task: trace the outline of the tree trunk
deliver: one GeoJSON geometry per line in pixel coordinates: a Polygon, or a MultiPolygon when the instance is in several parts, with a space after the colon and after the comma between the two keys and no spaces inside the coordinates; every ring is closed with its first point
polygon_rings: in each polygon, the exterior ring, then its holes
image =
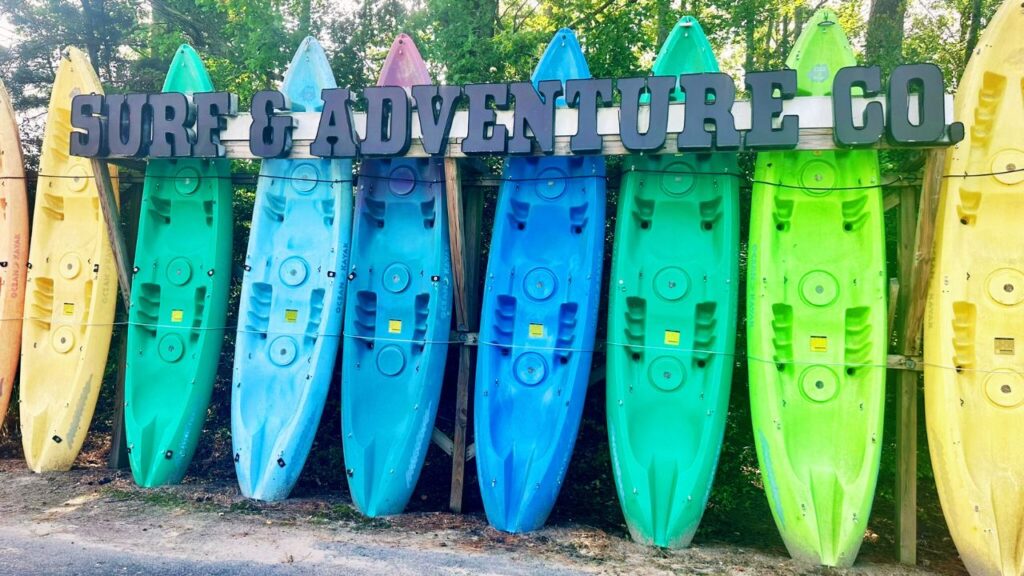
{"type": "Polygon", "coordinates": [[[671,20],[671,12],[670,0],[657,0],[656,5],[657,31],[657,37],[656,46],[661,47],[669,35],[674,23],[671,20]]]}
{"type": "Polygon", "coordinates": [[[807,12],[805,7],[802,4],[795,7],[794,15],[793,44],[799,37],[803,29],[807,12]]]}
{"type": "Polygon", "coordinates": [[[299,4],[298,25],[298,31],[301,37],[312,36],[311,21],[311,0],[300,0],[299,4]]]}
{"type": "Polygon", "coordinates": [[[902,61],[902,48],[904,36],[904,24],[906,9],[906,0],[872,0],[867,29],[865,51],[866,60],[870,63],[879,65],[886,74],[902,61]]]}
{"type": "Polygon", "coordinates": [[[104,70],[105,65],[102,58],[100,42],[96,35],[96,31],[100,25],[99,20],[100,15],[96,14],[96,9],[91,0],[80,0],[86,30],[83,31],[84,41],[93,67],[98,71],[104,70]]]}
{"type": "Polygon", "coordinates": [[[754,41],[756,21],[756,17],[752,8],[747,8],[751,11],[747,16],[744,28],[744,33],[745,51],[746,51],[744,68],[747,73],[754,71],[755,62],[754,45],[754,41]]]}
{"type": "Polygon", "coordinates": [[[972,0],[971,6],[970,23],[966,41],[965,50],[964,65],[969,60],[972,53],[977,44],[981,23],[981,16],[982,4],[981,0],[972,0]]]}
{"type": "Polygon", "coordinates": [[[792,45],[790,33],[790,14],[784,14],[780,23],[780,30],[777,53],[783,58],[787,57],[792,45]]]}
{"type": "Polygon", "coordinates": [[[166,33],[169,17],[161,2],[150,2],[152,24],[149,28],[149,56],[154,57],[156,53],[156,41],[162,34],[166,33]]]}

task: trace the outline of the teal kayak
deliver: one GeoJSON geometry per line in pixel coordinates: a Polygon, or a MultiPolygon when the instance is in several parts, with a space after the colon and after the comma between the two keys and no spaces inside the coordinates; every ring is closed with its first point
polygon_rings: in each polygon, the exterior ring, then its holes
{"type": "MultiPolygon", "coordinates": [[[[609,299],[607,366],[607,407],[609,438],[618,495],[631,536],[638,542],[663,547],[684,547],[690,543],[702,517],[715,474],[727,417],[735,340],[738,290],[739,216],[737,165],[735,153],[638,156],[626,158],[619,197],[609,299]]],[[[653,74],[661,76],[719,71],[718,64],[701,26],[690,16],[677,22],[654,63],[653,74]]],[[[683,100],[678,89],[673,98],[683,100]]]]}
{"type": "MultiPolygon", "coordinates": [[[[186,158],[151,161],[146,171],[132,285],[126,363],[125,402],[126,433],[133,476],[139,485],[149,487],[179,482],[186,473],[199,440],[210,401],[224,337],[228,294],[231,277],[232,222],[232,195],[229,160],[186,158]]],[[[176,53],[164,84],[164,91],[189,94],[215,91],[211,79],[196,51],[184,44],[176,53]]]]}

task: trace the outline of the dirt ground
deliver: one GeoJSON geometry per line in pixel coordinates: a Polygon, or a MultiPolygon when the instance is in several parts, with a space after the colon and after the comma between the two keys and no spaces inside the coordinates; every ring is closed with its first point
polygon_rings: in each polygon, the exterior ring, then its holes
{"type": "Polygon", "coordinates": [[[516,537],[490,529],[481,514],[413,513],[382,520],[363,519],[341,495],[324,494],[272,504],[255,503],[242,498],[234,484],[217,479],[148,491],[135,487],[128,472],[89,467],[66,473],[37,475],[28,471],[20,459],[0,459],[0,573],[23,573],[28,569],[51,573],[226,574],[238,572],[277,574],[329,573],[342,569],[369,574],[476,573],[513,574],[537,573],[680,574],[869,574],[873,575],[962,573],[953,562],[933,571],[862,558],[852,570],[834,570],[797,564],[769,544],[765,549],[738,547],[734,544],[703,543],[684,551],[664,551],[637,546],[624,537],[563,519],[536,533],[516,537]]]}

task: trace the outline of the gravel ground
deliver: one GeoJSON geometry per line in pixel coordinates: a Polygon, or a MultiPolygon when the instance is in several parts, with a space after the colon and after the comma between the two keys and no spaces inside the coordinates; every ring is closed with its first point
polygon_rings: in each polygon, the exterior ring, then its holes
{"type": "Polygon", "coordinates": [[[857,574],[874,575],[959,573],[955,571],[932,572],[891,564],[860,562],[851,570],[834,570],[798,564],[772,550],[747,549],[725,544],[706,544],[682,551],[663,551],[638,546],[623,537],[575,523],[561,523],[529,535],[510,535],[491,530],[481,516],[418,512],[382,520],[363,519],[341,496],[298,498],[275,504],[254,503],[241,498],[233,485],[221,482],[195,483],[155,490],[136,489],[127,473],[89,467],[59,474],[34,475],[19,460],[0,460],[0,574],[143,574],[147,575],[218,574],[294,575],[347,573],[394,576],[408,574],[626,574],[649,573],[724,574],[857,574]]]}

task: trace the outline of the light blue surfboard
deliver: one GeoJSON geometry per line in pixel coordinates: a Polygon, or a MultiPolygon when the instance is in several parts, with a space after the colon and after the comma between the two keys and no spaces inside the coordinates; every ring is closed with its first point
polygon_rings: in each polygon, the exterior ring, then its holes
{"type": "MultiPolygon", "coordinates": [[[[340,338],[352,217],[352,161],[346,160],[296,159],[269,159],[262,163],[245,263],[234,363],[232,394],[232,437],[236,472],[243,495],[260,500],[286,499],[298,479],[314,439],[332,377],[340,338]]],[[[321,90],[337,87],[324,51],[315,38],[304,39],[286,72],[281,90],[289,98],[292,112],[316,112],[322,110],[321,90]]]]}

